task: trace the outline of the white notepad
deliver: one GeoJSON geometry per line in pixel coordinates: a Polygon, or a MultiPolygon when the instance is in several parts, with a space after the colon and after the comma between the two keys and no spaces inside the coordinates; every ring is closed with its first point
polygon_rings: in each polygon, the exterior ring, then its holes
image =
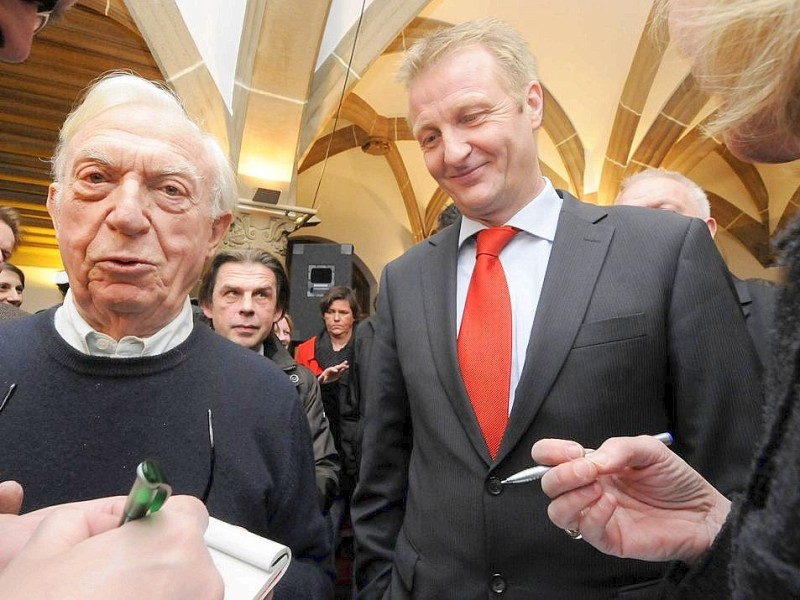
{"type": "Polygon", "coordinates": [[[209,518],[209,523],[204,538],[215,565],[224,582],[226,600],[260,600],[273,589],[287,569],[291,559],[291,552],[289,548],[272,540],[258,536],[241,527],[234,526],[214,518],[209,518]]]}

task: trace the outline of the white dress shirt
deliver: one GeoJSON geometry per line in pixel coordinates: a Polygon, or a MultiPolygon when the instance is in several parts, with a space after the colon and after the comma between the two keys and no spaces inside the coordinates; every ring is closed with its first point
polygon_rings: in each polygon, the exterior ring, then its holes
{"type": "Polygon", "coordinates": [[[188,338],[193,328],[193,315],[188,295],[183,307],[177,317],[166,326],[151,336],[144,338],[133,336],[126,336],[118,341],[93,329],[78,312],[72,293],[68,290],[63,303],[57,310],[55,316],[55,326],[58,333],[66,342],[80,352],[93,356],[103,356],[115,358],[122,358],[159,355],[173,349],[188,338]]]}
{"type": "MultiPolygon", "coordinates": [[[[562,202],[548,178],[543,178],[546,184],[541,192],[506,223],[520,230],[500,253],[500,260],[506,276],[512,307],[512,354],[509,399],[509,413],[512,409],[516,388],[520,379],[530,335],[538,304],[558,222],[562,202]]],[[[457,267],[457,325],[460,329],[469,284],[476,259],[476,243],[475,234],[487,226],[463,216],[459,238],[459,251],[457,267]]]]}

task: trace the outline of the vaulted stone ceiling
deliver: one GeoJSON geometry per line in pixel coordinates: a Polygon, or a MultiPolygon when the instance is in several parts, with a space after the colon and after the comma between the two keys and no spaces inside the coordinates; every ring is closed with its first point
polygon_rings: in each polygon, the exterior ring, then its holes
{"type": "Polygon", "coordinates": [[[539,60],[546,94],[545,122],[540,137],[543,168],[554,183],[591,202],[611,203],[622,178],[647,166],[662,166],[686,173],[709,191],[715,216],[724,230],[719,243],[725,257],[740,263],[745,275],[756,274],[770,263],[768,237],[796,212],[800,197],[799,166],[755,167],[736,160],[719,141],[703,136],[700,127],[713,108],[692,80],[686,61],[648,32],[649,3],[642,0],[527,0],[496,2],[473,0],[374,0],[325,58],[316,58],[327,24],[337,10],[337,3],[320,0],[248,0],[234,79],[232,112],[228,109],[173,0],[154,3],[137,0],[84,0],[61,22],[47,28],[38,39],[30,60],[22,65],[0,65],[0,201],[23,211],[25,241],[16,258],[22,264],[57,267],[58,261],[52,227],[44,207],[50,157],[59,125],[83,87],[104,71],[123,68],[168,81],[184,99],[188,109],[223,140],[243,181],[243,197],[256,185],[281,190],[281,201],[317,209],[321,224],[295,233],[292,238],[354,243],[369,280],[376,280],[383,264],[431,232],[440,209],[449,201],[426,173],[405,119],[405,94],[392,77],[400,52],[426,31],[444,24],[492,13],[515,23],[526,35],[539,60]]]}

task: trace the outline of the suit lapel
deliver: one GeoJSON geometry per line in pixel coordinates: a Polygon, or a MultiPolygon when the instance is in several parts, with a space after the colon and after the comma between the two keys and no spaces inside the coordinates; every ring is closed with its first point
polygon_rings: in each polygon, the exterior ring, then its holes
{"type": "Polygon", "coordinates": [[[581,203],[565,192],[559,192],[564,201],[528,346],[524,365],[506,432],[497,459],[502,459],[518,442],[533,420],[552,386],[569,352],[586,313],[596,281],[603,266],[614,229],[612,225],[601,223],[607,213],[603,208],[581,203]]]}
{"type": "Polygon", "coordinates": [[[475,450],[488,465],[490,461],[490,456],[462,379],[458,360],[456,340],[456,281],[459,227],[456,225],[429,239],[430,249],[425,259],[419,262],[422,291],[422,307],[436,371],[455,413],[475,450]]]}

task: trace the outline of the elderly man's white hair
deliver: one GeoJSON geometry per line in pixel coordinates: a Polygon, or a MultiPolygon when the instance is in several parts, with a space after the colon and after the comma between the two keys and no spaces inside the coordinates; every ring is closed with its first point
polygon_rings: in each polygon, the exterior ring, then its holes
{"type": "Polygon", "coordinates": [[[623,181],[621,187],[618,197],[625,193],[628,188],[637,183],[644,180],[661,178],[675,181],[681,184],[686,188],[698,214],[696,216],[704,220],[708,220],[711,216],[710,203],[706,194],[702,188],[696,183],[682,174],[674,171],[670,171],[662,168],[650,168],[632,175],[623,181]]]}
{"type": "MultiPolygon", "coordinates": [[[[160,110],[167,114],[171,113],[186,121],[203,145],[214,168],[215,177],[210,186],[211,194],[211,216],[214,220],[222,214],[233,210],[237,199],[237,190],[236,179],[228,157],[214,137],[202,131],[198,125],[188,116],[180,100],[170,89],[163,85],[126,72],[113,72],[98,79],[86,90],[80,103],[67,117],[59,133],[58,141],[52,163],[52,174],[54,182],[59,183],[66,179],[66,151],[72,138],[87,121],[109,109],[125,105],[149,106],[160,110]]],[[[56,195],[55,202],[60,199],[56,195]]]]}

